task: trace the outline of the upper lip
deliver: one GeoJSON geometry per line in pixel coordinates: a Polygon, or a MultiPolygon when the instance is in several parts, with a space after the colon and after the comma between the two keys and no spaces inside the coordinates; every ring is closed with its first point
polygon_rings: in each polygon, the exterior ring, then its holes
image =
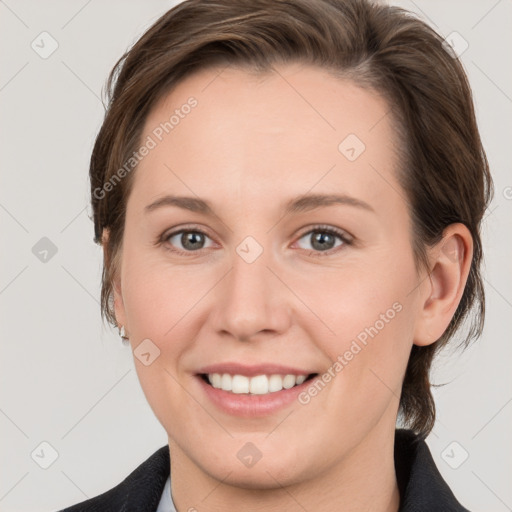
{"type": "Polygon", "coordinates": [[[295,375],[309,375],[316,372],[289,366],[280,365],[269,363],[264,363],[253,365],[247,365],[234,362],[226,362],[224,363],[214,364],[203,367],[197,371],[198,374],[211,374],[216,373],[220,374],[243,375],[249,377],[261,375],[274,375],[272,374],[286,375],[290,374],[295,375]]]}

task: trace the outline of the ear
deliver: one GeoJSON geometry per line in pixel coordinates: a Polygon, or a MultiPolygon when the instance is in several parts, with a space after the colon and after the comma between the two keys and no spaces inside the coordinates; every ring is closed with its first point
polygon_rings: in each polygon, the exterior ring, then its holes
{"type": "Polygon", "coordinates": [[[473,251],[473,242],[471,234],[466,226],[460,223],[455,223],[446,228],[439,243],[429,250],[429,264],[430,271],[421,288],[421,308],[416,326],[414,338],[414,344],[420,346],[430,345],[436,341],[443,335],[454,315],[463,294],[471,266],[473,251]]]}
{"type": "MultiPolygon", "coordinates": [[[[112,277],[112,291],[113,295],[115,316],[118,324],[118,326],[126,326],[126,318],[121,286],[119,263],[120,259],[118,254],[117,261],[117,270],[112,277]]],[[[110,254],[108,246],[109,236],[110,233],[108,228],[104,228],[102,232],[102,242],[104,261],[104,266],[107,267],[111,262],[112,255],[110,254]]]]}

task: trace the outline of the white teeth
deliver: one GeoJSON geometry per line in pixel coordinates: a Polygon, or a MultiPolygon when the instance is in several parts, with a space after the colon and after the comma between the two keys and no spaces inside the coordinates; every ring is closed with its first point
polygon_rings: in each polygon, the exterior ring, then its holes
{"type": "Polygon", "coordinates": [[[232,392],[237,394],[248,393],[249,393],[249,386],[250,382],[248,377],[240,375],[234,375],[232,378],[232,392]]]}
{"type": "Polygon", "coordinates": [[[296,378],[295,375],[286,375],[283,380],[283,386],[285,389],[289,389],[293,387],[294,386],[296,382],[296,378]]]}
{"type": "Polygon", "coordinates": [[[287,389],[303,383],[306,379],[308,375],[295,375],[291,374],[283,375],[274,374],[270,375],[261,375],[250,377],[239,375],[235,375],[214,373],[207,376],[210,383],[214,388],[232,392],[236,394],[257,394],[262,395],[287,389]]]}
{"type": "Polygon", "coordinates": [[[283,388],[283,378],[279,375],[271,375],[269,381],[269,391],[272,392],[281,391],[283,388]]]}
{"type": "Polygon", "coordinates": [[[250,385],[249,389],[251,394],[267,394],[269,390],[269,386],[268,377],[265,375],[260,375],[250,379],[250,385]]]}
{"type": "Polygon", "coordinates": [[[307,377],[303,375],[301,375],[296,377],[296,384],[299,385],[303,383],[306,379],[307,377]]]}
{"type": "Polygon", "coordinates": [[[227,391],[231,391],[232,389],[232,380],[231,375],[227,374],[222,374],[221,379],[220,388],[227,391]]]}
{"type": "Polygon", "coordinates": [[[220,374],[216,373],[211,375],[211,382],[214,388],[221,388],[222,386],[222,377],[220,374]]]}

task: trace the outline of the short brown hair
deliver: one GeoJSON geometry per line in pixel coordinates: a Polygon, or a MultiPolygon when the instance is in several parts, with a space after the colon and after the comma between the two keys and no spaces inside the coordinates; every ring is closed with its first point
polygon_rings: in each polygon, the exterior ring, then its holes
{"type": "Polygon", "coordinates": [[[116,274],[123,235],[126,206],[134,174],[130,172],[115,186],[105,187],[138,147],[144,123],[152,107],[180,81],[197,70],[216,65],[231,65],[247,67],[260,72],[269,71],[275,63],[299,62],[323,67],[383,96],[388,102],[400,134],[402,154],[398,175],[406,195],[414,228],[413,247],[417,264],[426,266],[426,248],[438,242],[447,226],[458,221],[467,226],[473,238],[474,250],[470,273],[460,303],[444,335],[432,345],[421,347],[413,345],[404,379],[399,408],[404,424],[425,437],[434,426],[435,410],[429,374],[434,355],[451,339],[473,309],[474,314],[460,344],[466,346],[481,334],[485,312],[484,291],[480,270],[482,255],[480,224],[492,196],[492,181],[476,123],[471,91],[461,63],[445,49],[442,37],[420,20],[402,9],[363,0],[187,0],[164,14],[117,62],[107,81],[108,104],[104,121],[95,143],[90,163],[91,197],[96,243],[102,243],[102,229],[108,227],[109,233],[102,279],[101,306],[102,318],[116,325],[112,301],[113,279],[116,274]]]}

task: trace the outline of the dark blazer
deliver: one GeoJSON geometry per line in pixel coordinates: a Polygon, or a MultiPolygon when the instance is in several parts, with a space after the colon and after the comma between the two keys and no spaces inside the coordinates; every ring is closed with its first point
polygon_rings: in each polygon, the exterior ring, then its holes
{"type": "MultiPolygon", "coordinates": [[[[398,428],[395,432],[395,446],[394,451],[396,475],[401,499],[399,512],[469,512],[456,499],[436,467],[428,447],[424,440],[409,430],[398,428]]],[[[116,486],[104,493],[60,511],[66,512],[155,512],[161,497],[162,492],[170,471],[169,447],[165,445],[159,449],[116,486]]]]}

